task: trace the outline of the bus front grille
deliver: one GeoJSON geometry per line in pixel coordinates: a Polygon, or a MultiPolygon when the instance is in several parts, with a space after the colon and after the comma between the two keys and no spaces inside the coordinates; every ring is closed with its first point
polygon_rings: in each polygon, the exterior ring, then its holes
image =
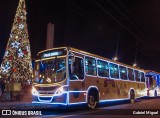
{"type": "Polygon", "coordinates": [[[54,91],[38,91],[40,95],[41,94],[50,95],[54,94],[54,91]]]}
{"type": "Polygon", "coordinates": [[[39,91],[52,91],[56,89],[58,89],[56,88],[60,86],[51,86],[47,87],[49,86],[45,87],[39,86],[35,86],[35,89],[39,91]]]}
{"type": "Polygon", "coordinates": [[[49,101],[53,98],[51,97],[39,97],[39,100],[45,101],[49,101]]]}

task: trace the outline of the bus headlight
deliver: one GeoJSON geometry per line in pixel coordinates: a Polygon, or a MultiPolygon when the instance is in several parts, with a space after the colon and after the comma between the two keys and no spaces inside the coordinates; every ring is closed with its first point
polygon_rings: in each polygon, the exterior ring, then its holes
{"type": "Polygon", "coordinates": [[[32,95],[38,95],[38,94],[37,90],[33,87],[32,88],[32,95]]]}
{"type": "Polygon", "coordinates": [[[64,89],[65,88],[61,87],[57,89],[55,93],[56,96],[62,95],[64,91],[64,89]]]}

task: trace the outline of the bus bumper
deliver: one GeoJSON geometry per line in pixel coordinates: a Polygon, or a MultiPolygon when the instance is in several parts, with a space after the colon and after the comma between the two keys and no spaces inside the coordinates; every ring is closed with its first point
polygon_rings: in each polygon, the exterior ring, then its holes
{"type": "Polygon", "coordinates": [[[67,93],[65,93],[59,96],[52,96],[42,95],[44,96],[36,95],[38,96],[32,95],[32,103],[37,103],[52,104],[58,104],[67,105],[67,93]]]}

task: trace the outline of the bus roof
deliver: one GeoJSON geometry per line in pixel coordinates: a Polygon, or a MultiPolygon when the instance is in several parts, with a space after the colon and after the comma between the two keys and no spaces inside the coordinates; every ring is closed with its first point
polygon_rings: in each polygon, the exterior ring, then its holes
{"type": "Polygon", "coordinates": [[[101,59],[111,62],[117,64],[121,64],[119,65],[125,66],[129,68],[136,69],[137,70],[144,71],[144,69],[137,68],[130,65],[125,64],[117,61],[112,60],[108,58],[101,56],[91,53],[89,53],[85,51],[80,50],[72,47],[66,47],[70,50],[71,50],[81,53],[91,56],[101,59]]]}
{"type": "Polygon", "coordinates": [[[152,70],[145,70],[145,73],[148,75],[155,76],[156,75],[160,75],[160,73],[152,70]]]}

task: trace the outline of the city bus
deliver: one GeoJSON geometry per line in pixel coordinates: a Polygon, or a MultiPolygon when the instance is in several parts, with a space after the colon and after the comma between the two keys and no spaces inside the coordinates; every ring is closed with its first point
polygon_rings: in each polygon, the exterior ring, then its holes
{"type": "Polygon", "coordinates": [[[156,72],[152,70],[145,70],[146,75],[145,73],[146,81],[147,95],[147,96],[151,97],[155,97],[155,98],[159,96],[160,96],[160,73],[158,72],[156,72]]]}
{"type": "Polygon", "coordinates": [[[147,92],[145,78],[145,72],[143,69],[135,68],[131,66],[100,56],[93,54],[77,49],[70,47],[58,47],[60,48],[55,48],[42,51],[38,53],[38,57],[35,61],[34,78],[34,82],[32,90],[33,103],[42,103],[60,105],[66,105],[79,104],[86,103],[90,109],[94,109],[98,103],[107,101],[111,101],[128,99],[132,104],[136,98],[142,97],[147,95],[147,92]]]}

